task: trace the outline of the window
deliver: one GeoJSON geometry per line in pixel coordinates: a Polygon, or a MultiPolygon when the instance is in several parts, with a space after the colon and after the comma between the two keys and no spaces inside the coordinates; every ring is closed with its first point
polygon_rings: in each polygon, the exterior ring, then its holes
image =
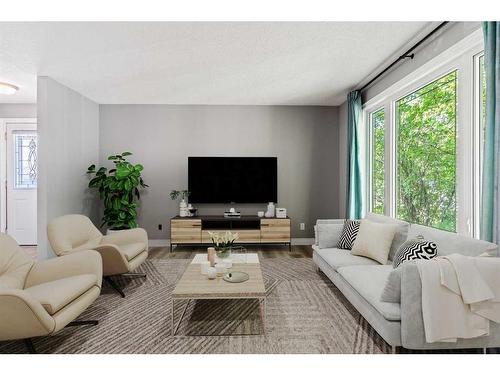
{"type": "Polygon", "coordinates": [[[371,211],[407,221],[475,237],[479,236],[479,221],[481,168],[483,153],[485,113],[484,108],[485,99],[483,45],[482,31],[478,30],[409,74],[363,105],[366,122],[367,151],[367,201],[371,211]]]}
{"type": "Polygon", "coordinates": [[[37,137],[36,132],[23,132],[14,132],[15,158],[15,182],[14,189],[28,189],[37,187],[37,137]]]}
{"type": "Polygon", "coordinates": [[[372,192],[371,211],[375,213],[384,214],[384,206],[385,202],[384,198],[385,194],[385,165],[384,161],[385,157],[385,116],[384,109],[382,108],[370,114],[371,142],[371,182],[372,192]]]}
{"type": "Polygon", "coordinates": [[[397,175],[397,217],[407,221],[450,231],[456,231],[456,128],[457,72],[455,71],[441,78],[406,96],[396,102],[396,123],[397,141],[396,145],[397,161],[396,171],[397,175]]]}

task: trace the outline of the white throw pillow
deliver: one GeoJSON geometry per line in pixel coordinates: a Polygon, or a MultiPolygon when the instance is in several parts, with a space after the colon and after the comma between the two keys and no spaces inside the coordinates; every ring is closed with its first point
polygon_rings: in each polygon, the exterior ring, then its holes
{"type": "Polygon", "coordinates": [[[359,230],[351,251],[352,254],[370,258],[382,264],[386,264],[388,259],[389,254],[394,236],[399,226],[395,224],[388,224],[376,223],[363,218],[360,225],[359,230]]]}

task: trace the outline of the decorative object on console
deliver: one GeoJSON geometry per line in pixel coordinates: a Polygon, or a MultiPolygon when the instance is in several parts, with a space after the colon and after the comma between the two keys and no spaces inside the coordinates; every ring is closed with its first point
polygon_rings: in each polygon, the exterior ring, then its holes
{"type": "Polygon", "coordinates": [[[186,199],[190,194],[191,193],[187,190],[172,190],[170,193],[170,199],[175,200],[181,197],[181,200],[179,204],[179,216],[182,217],[186,217],[191,216],[189,211],[188,209],[188,205],[186,201],[186,199]]]}
{"type": "Polygon", "coordinates": [[[287,216],[287,212],[286,208],[276,208],[276,218],[286,218],[287,216]]]}
{"type": "Polygon", "coordinates": [[[358,233],[360,224],[360,220],[351,220],[349,219],[345,221],[337,246],[340,250],[341,249],[351,250],[354,242],[358,233]]]}
{"type": "Polygon", "coordinates": [[[187,207],[188,213],[189,211],[189,216],[192,217],[196,216],[197,214],[197,209],[193,207],[191,203],[189,203],[187,207]]]}
{"type": "Polygon", "coordinates": [[[241,212],[237,211],[236,210],[234,207],[231,207],[229,211],[225,211],[224,213],[224,217],[228,218],[230,217],[234,217],[238,218],[241,217],[241,212]]]}
{"type": "Polygon", "coordinates": [[[410,260],[414,260],[421,259],[428,260],[433,258],[437,256],[437,244],[433,242],[429,241],[425,241],[423,235],[419,235],[414,239],[409,240],[402,244],[395,255],[393,262],[393,268],[396,268],[406,261],[410,260]]]}
{"type": "Polygon", "coordinates": [[[237,240],[239,237],[238,233],[233,233],[229,231],[224,232],[226,233],[216,232],[208,232],[210,238],[215,246],[215,250],[218,258],[223,259],[229,257],[231,254],[231,248],[235,240],[237,240]]]}
{"type": "Polygon", "coordinates": [[[264,211],[258,211],[257,214],[258,217],[260,218],[264,217],[265,213],[264,211]]]}
{"type": "Polygon", "coordinates": [[[208,247],[207,252],[208,254],[207,259],[210,263],[210,266],[214,268],[215,262],[216,251],[214,247],[208,247]]]}
{"type": "Polygon", "coordinates": [[[360,224],[358,233],[352,247],[351,254],[363,256],[374,260],[381,264],[385,264],[387,263],[391,245],[398,227],[396,224],[378,223],[366,219],[362,219],[360,224]]]}
{"type": "Polygon", "coordinates": [[[209,279],[215,279],[217,275],[217,272],[215,267],[209,267],[207,271],[208,280],[209,279]]]}
{"type": "Polygon", "coordinates": [[[137,211],[139,206],[140,194],[140,189],[148,187],[142,178],[141,173],[144,168],[141,164],[133,164],[126,160],[126,157],[132,155],[131,151],[109,156],[108,159],[114,163],[114,168],[109,170],[105,167],[101,167],[97,170],[94,164],[90,165],[86,173],[89,175],[95,175],[89,182],[88,187],[97,189],[104,204],[104,214],[102,220],[102,225],[106,225],[110,230],[119,230],[137,228],[137,211]]]}
{"type": "Polygon", "coordinates": [[[268,218],[273,218],[275,215],[275,206],[273,202],[269,202],[268,207],[267,205],[267,210],[265,214],[265,217],[268,218]]]}

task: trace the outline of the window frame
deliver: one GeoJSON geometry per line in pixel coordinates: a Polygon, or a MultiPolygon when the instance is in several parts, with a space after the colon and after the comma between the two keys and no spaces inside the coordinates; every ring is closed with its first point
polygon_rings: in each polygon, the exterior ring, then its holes
{"type": "MultiPolygon", "coordinates": [[[[483,37],[480,29],[473,33],[426,63],[364,104],[363,109],[365,130],[364,134],[371,144],[371,114],[383,108],[385,109],[385,215],[396,218],[397,192],[397,153],[396,146],[397,138],[396,113],[397,101],[456,70],[457,76],[456,147],[457,151],[456,160],[456,194],[457,220],[456,229],[457,233],[475,237],[479,236],[478,192],[479,174],[478,168],[479,144],[477,130],[478,111],[476,107],[477,85],[476,56],[481,55],[483,50],[483,37]]],[[[368,211],[372,209],[372,174],[371,145],[367,150],[365,174],[367,178],[366,200],[368,211]]]]}

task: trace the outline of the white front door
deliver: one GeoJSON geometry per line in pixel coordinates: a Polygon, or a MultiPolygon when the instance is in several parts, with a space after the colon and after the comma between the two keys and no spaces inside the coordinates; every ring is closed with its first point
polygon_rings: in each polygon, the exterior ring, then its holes
{"type": "Polygon", "coordinates": [[[10,123],[6,121],[6,206],[7,210],[6,225],[6,232],[10,235],[21,245],[37,245],[37,148],[38,144],[37,139],[36,124],[32,123],[10,123]]]}

